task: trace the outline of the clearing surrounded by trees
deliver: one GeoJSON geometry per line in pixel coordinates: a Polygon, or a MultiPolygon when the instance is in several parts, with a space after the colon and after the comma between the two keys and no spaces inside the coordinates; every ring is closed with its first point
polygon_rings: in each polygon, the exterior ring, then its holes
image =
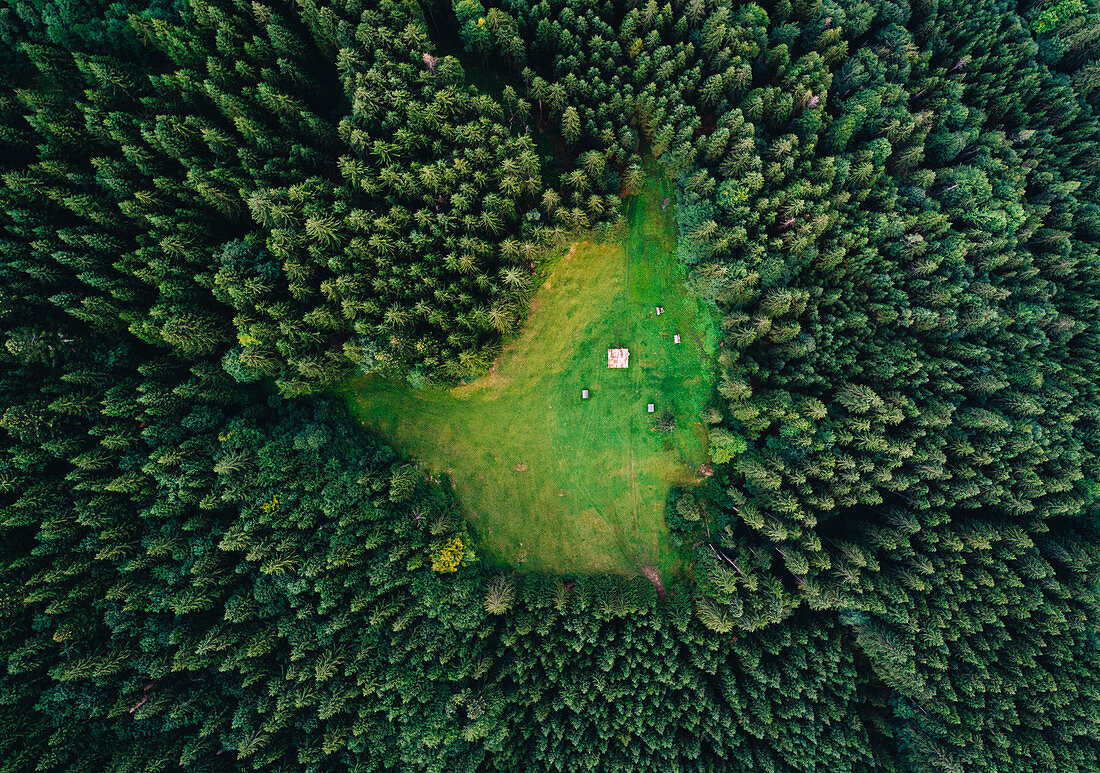
{"type": "Polygon", "coordinates": [[[621,239],[600,243],[581,242],[546,266],[525,326],[500,354],[491,372],[457,389],[415,391],[406,384],[359,376],[344,386],[349,406],[358,420],[436,472],[447,472],[489,557],[519,568],[561,572],[634,571],[654,565],[667,575],[678,565],[663,516],[670,486],[691,484],[707,455],[706,427],[699,418],[713,387],[716,332],[710,313],[684,291],[684,266],[677,258],[673,207],[661,208],[662,200],[673,195],[670,182],[654,174],[627,201],[621,239]],[[609,370],[605,352],[617,345],[630,348],[630,368],[609,370]],[[659,417],[667,413],[676,421],[670,431],[658,429],[659,417]],[[673,345],[673,330],[684,337],[685,345],[673,345]],[[658,414],[646,413],[649,402],[657,405],[658,414]],[[658,318],[652,311],[658,304],[665,310],[658,318]]]}

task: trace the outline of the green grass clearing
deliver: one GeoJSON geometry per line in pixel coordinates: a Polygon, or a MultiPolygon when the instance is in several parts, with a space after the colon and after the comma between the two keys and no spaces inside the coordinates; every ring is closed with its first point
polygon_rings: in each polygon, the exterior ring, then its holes
{"type": "Polygon", "coordinates": [[[677,557],[671,546],[663,514],[670,485],[692,485],[707,454],[706,430],[699,417],[711,394],[716,333],[712,316],[685,292],[683,267],[676,257],[674,202],[662,211],[663,199],[675,199],[667,179],[654,175],[626,204],[626,221],[619,241],[605,243],[578,242],[548,266],[545,283],[535,292],[526,326],[506,345],[489,373],[456,389],[415,391],[406,385],[371,377],[353,377],[343,390],[355,418],[431,469],[448,473],[488,558],[522,569],[562,572],[635,572],[646,566],[656,566],[666,578],[677,571],[677,557]],[[607,348],[624,346],[631,351],[628,370],[607,369],[607,348]],[[653,427],[665,410],[675,418],[675,430],[664,436],[653,427]]]}

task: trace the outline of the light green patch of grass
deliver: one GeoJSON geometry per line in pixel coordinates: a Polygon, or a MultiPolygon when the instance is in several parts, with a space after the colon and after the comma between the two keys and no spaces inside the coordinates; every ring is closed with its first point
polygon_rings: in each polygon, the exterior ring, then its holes
{"type": "Polygon", "coordinates": [[[548,267],[523,329],[506,345],[489,373],[454,390],[419,390],[375,377],[355,377],[343,389],[354,417],[436,472],[447,472],[489,559],[517,567],[564,573],[635,572],[646,566],[656,566],[667,579],[677,571],[678,558],[670,543],[664,512],[670,485],[692,486],[707,455],[707,436],[699,417],[712,392],[716,329],[711,315],[684,290],[684,268],[676,258],[674,196],[667,180],[655,175],[626,203],[625,222],[619,240],[603,243],[577,242],[548,267]],[[607,349],[622,346],[631,350],[628,370],[607,369],[607,349]],[[657,418],[667,410],[675,419],[675,429],[667,436],[654,429],[657,418]],[[662,212],[663,199],[674,201],[662,212]]]}

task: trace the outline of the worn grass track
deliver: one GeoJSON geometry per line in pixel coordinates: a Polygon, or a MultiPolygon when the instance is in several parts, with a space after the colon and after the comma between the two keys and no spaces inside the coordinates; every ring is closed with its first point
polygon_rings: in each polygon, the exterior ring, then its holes
{"type": "Polygon", "coordinates": [[[617,241],[598,244],[580,241],[549,264],[523,330],[504,348],[490,373],[457,389],[413,391],[408,386],[371,377],[354,377],[342,389],[354,417],[435,471],[448,473],[488,558],[520,568],[562,572],[635,572],[652,565],[668,577],[677,571],[677,557],[670,544],[663,513],[670,485],[692,485],[707,450],[706,430],[698,418],[711,393],[716,332],[712,318],[683,288],[684,268],[676,258],[673,204],[662,210],[663,199],[674,198],[668,181],[654,174],[626,205],[624,229],[617,241]],[[613,345],[631,349],[629,369],[608,370],[607,349],[613,345]],[[654,429],[655,419],[667,410],[677,419],[675,429],[666,436],[654,429]],[[590,389],[590,399],[581,400],[581,389],[590,389]],[[655,403],[656,413],[647,414],[647,403],[655,403]]]}

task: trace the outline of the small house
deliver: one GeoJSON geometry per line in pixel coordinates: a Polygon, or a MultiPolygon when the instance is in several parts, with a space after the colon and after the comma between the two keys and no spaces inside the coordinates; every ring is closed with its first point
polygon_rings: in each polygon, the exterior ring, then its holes
{"type": "Polygon", "coordinates": [[[625,348],[613,348],[608,350],[608,368],[627,368],[629,359],[629,350],[625,348]]]}

